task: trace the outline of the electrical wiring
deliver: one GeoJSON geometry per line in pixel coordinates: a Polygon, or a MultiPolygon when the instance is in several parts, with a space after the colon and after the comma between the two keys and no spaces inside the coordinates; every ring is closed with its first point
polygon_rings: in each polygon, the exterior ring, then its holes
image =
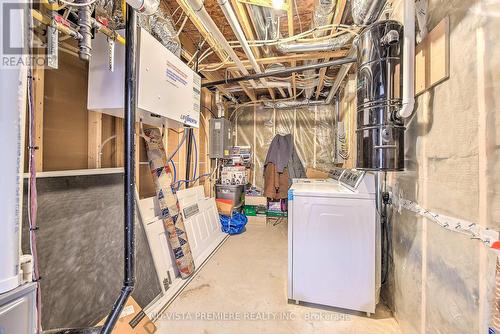
{"type": "Polygon", "coordinates": [[[89,2],[83,3],[77,3],[64,0],[57,0],[69,6],[82,7],[89,6],[95,3],[98,0],[90,0],[89,2]]]}
{"type": "Polygon", "coordinates": [[[195,161],[194,165],[193,178],[196,178],[197,171],[198,159],[198,151],[196,139],[196,136],[192,135],[195,154],[195,161]]]}
{"type": "Polygon", "coordinates": [[[175,37],[179,37],[180,34],[184,28],[186,23],[187,23],[187,21],[189,17],[187,15],[184,20],[178,30],[175,36],[175,37]]]}
{"type": "Polygon", "coordinates": [[[172,183],[175,183],[177,178],[177,177],[176,173],[177,175],[175,164],[173,160],[170,160],[171,165],[172,163],[173,169],[173,176],[174,182],[172,183]]]}
{"type": "MultiPolygon", "coordinates": [[[[31,65],[27,66],[28,73],[27,82],[29,127],[28,132],[29,147],[28,145],[29,153],[28,168],[29,172],[28,189],[28,216],[30,245],[30,249],[33,260],[33,268],[32,279],[36,284],[36,299],[35,303],[36,309],[36,332],[40,334],[42,329],[41,325],[42,311],[39,264],[38,260],[36,230],[38,230],[37,221],[37,195],[36,172],[36,158],[35,151],[37,150],[35,140],[36,136],[35,117],[35,112],[33,94],[33,71],[31,65]]],[[[30,15],[29,23],[28,44],[30,53],[32,53],[33,42],[32,37],[32,33],[34,26],[33,17],[30,15]]],[[[32,7],[32,1],[28,6],[32,7]]]]}
{"type": "Polygon", "coordinates": [[[236,106],[229,118],[229,120],[231,120],[236,116],[240,109],[246,106],[255,105],[260,104],[265,102],[276,103],[293,100],[300,96],[300,95],[304,93],[305,90],[302,90],[295,95],[287,98],[279,99],[271,100],[273,99],[262,99],[254,101],[251,101],[240,104],[236,106]]]}

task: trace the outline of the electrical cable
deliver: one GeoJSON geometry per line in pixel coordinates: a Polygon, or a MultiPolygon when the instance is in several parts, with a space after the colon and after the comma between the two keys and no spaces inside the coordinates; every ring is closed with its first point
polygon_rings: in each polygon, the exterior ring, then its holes
{"type": "Polygon", "coordinates": [[[195,153],[195,161],[194,165],[193,178],[196,179],[197,170],[198,160],[198,152],[197,147],[196,136],[192,135],[194,136],[192,136],[195,153]]]}
{"type": "Polygon", "coordinates": [[[69,6],[82,7],[89,6],[95,3],[98,0],[90,0],[89,2],[83,3],[77,3],[64,0],[57,0],[69,6]]]}
{"type": "Polygon", "coordinates": [[[170,160],[171,165],[172,163],[173,169],[173,174],[174,182],[172,183],[175,183],[177,178],[177,176],[175,164],[173,160],[170,160]]]}
{"type": "Polygon", "coordinates": [[[184,130],[183,136],[179,144],[174,151],[169,157],[167,157],[166,161],[168,161],[172,160],[175,155],[176,155],[180,148],[183,144],[187,136],[187,132],[188,131],[184,130]]]}
{"type": "MultiPolygon", "coordinates": [[[[35,121],[35,111],[33,97],[33,71],[31,65],[27,65],[28,75],[27,81],[28,97],[29,129],[29,156],[28,167],[29,171],[28,194],[28,205],[29,211],[28,215],[30,244],[30,249],[33,260],[33,268],[32,279],[36,284],[36,299],[35,303],[37,316],[36,323],[36,333],[40,334],[42,330],[41,323],[42,311],[40,281],[40,275],[38,259],[36,233],[38,229],[37,222],[37,195],[36,172],[36,157],[35,152],[37,148],[35,141],[36,132],[35,121]]],[[[28,51],[31,56],[33,43],[32,35],[34,27],[33,17],[30,15],[28,30],[28,51]]],[[[30,0],[29,5],[31,11],[32,3],[30,0]]]]}

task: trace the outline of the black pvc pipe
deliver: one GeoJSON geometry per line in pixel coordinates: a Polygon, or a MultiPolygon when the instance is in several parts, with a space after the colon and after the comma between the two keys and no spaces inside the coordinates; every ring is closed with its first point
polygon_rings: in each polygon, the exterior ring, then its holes
{"type": "Polygon", "coordinates": [[[225,84],[236,83],[242,81],[246,81],[259,79],[274,76],[280,77],[289,75],[296,72],[302,72],[306,70],[320,69],[325,67],[338,66],[350,63],[356,62],[356,58],[352,57],[353,58],[348,57],[315,64],[298,66],[296,67],[292,67],[281,70],[271,71],[267,72],[248,75],[243,76],[234,78],[229,78],[222,80],[207,82],[200,85],[203,87],[213,87],[219,85],[225,84]]]}
{"type": "MultiPolygon", "coordinates": [[[[191,172],[191,159],[192,155],[193,135],[193,131],[192,127],[187,129],[188,133],[187,132],[188,140],[187,144],[186,165],[186,170],[185,175],[186,175],[185,179],[189,181],[190,180],[191,180],[190,176],[191,172]]],[[[186,189],[189,188],[190,183],[186,181],[185,185],[186,189]]]]}
{"type": "Polygon", "coordinates": [[[135,190],[135,122],[136,100],[136,69],[137,15],[135,10],[129,5],[127,5],[126,32],[125,67],[125,84],[124,137],[124,149],[125,147],[124,160],[124,279],[120,294],[116,301],[101,330],[101,334],[110,334],[114,327],[128,298],[134,289],[135,281],[135,190]]]}

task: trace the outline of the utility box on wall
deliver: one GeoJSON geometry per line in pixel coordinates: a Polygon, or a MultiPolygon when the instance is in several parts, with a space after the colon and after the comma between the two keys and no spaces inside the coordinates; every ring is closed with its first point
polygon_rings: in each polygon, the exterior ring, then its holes
{"type": "MultiPolygon", "coordinates": [[[[201,98],[201,78],[177,57],[145,30],[139,28],[137,71],[137,121],[141,119],[144,123],[158,126],[179,127],[186,125],[197,128],[199,127],[199,117],[201,98]]],[[[88,91],[88,109],[99,112],[123,118],[124,102],[125,68],[125,46],[115,42],[114,49],[114,57],[110,56],[110,48],[107,38],[102,34],[97,34],[93,42],[93,51],[89,66],[88,91]],[[114,71],[110,70],[110,62],[114,63],[114,71]]]]}
{"type": "Polygon", "coordinates": [[[210,143],[209,150],[209,156],[211,159],[220,158],[225,159],[229,158],[230,154],[231,140],[231,124],[229,120],[220,118],[222,119],[210,119],[209,130],[210,135],[209,142],[210,143]]]}

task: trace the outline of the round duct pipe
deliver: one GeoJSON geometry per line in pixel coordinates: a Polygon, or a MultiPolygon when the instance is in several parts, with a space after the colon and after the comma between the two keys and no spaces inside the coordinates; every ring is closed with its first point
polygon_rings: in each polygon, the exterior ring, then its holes
{"type": "Polygon", "coordinates": [[[399,171],[404,169],[404,133],[405,129],[403,120],[397,116],[402,104],[402,91],[403,77],[402,64],[403,42],[403,26],[397,21],[380,21],[366,28],[359,37],[357,48],[357,63],[358,67],[357,88],[357,168],[364,170],[391,171],[399,171]]]}

